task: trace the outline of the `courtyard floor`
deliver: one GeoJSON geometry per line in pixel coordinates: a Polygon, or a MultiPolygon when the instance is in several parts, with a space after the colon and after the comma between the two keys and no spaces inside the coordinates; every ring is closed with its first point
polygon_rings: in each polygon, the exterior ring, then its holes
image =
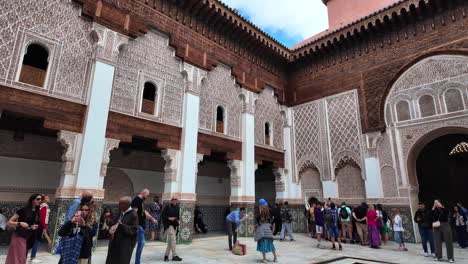
{"type": "MultiPolygon", "coordinates": [[[[275,245],[278,253],[278,262],[291,264],[308,263],[362,264],[381,263],[409,263],[413,264],[426,263],[435,263],[432,257],[425,258],[422,254],[421,246],[418,244],[407,244],[409,251],[406,252],[396,251],[397,245],[392,242],[378,250],[368,248],[357,245],[343,244],[343,251],[337,251],[331,250],[330,243],[323,243],[330,249],[317,249],[315,240],[308,237],[304,234],[297,234],[295,242],[286,241],[284,242],[275,241],[275,245]]],[[[211,236],[213,237],[199,238],[195,239],[191,245],[177,245],[179,256],[183,258],[182,263],[201,263],[205,264],[218,263],[261,263],[261,253],[256,252],[256,244],[252,238],[240,238],[240,242],[247,245],[247,255],[243,256],[237,256],[228,251],[227,246],[227,237],[221,236],[211,236]]],[[[146,243],[143,253],[142,263],[163,263],[163,255],[167,244],[160,242],[146,243]]],[[[107,247],[103,246],[99,246],[94,253],[92,263],[98,264],[105,263],[107,251],[107,247]]],[[[468,249],[461,249],[455,242],[455,257],[456,263],[468,263],[468,249]]],[[[43,252],[37,256],[46,264],[54,264],[58,263],[59,257],[43,252]]],[[[6,256],[2,255],[0,258],[0,263],[4,263],[6,256]]],[[[270,253],[267,257],[269,261],[273,261],[270,253]]]]}

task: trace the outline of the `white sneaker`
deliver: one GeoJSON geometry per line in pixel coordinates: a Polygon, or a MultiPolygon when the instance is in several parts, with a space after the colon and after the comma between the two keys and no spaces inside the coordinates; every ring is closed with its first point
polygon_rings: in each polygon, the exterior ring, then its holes
{"type": "Polygon", "coordinates": [[[450,263],[454,263],[455,262],[454,259],[450,259],[449,262],[450,263]]]}
{"type": "Polygon", "coordinates": [[[42,261],[37,259],[31,259],[30,262],[33,263],[42,263],[42,261]]]}
{"type": "Polygon", "coordinates": [[[435,258],[436,254],[435,256],[435,253],[431,253],[431,256],[435,258]]]}
{"type": "Polygon", "coordinates": [[[427,257],[429,257],[429,253],[425,252],[424,251],[424,256],[427,257]]]}

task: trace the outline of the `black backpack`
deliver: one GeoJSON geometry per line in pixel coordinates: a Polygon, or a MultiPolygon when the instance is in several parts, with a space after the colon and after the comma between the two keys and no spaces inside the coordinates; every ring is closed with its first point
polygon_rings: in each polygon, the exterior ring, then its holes
{"type": "Polygon", "coordinates": [[[344,220],[342,219],[347,219],[349,216],[349,214],[347,210],[347,207],[342,207],[340,210],[340,214],[339,214],[341,219],[344,220]]]}
{"type": "Polygon", "coordinates": [[[324,212],[324,217],[325,223],[330,224],[334,223],[333,218],[333,216],[330,209],[325,209],[324,212]]]}

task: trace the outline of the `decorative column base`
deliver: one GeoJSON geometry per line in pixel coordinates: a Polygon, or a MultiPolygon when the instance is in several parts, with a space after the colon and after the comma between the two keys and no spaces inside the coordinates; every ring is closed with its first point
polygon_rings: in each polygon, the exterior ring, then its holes
{"type": "Polygon", "coordinates": [[[254,202],[231,202],[231,210],[237,210],[243,207],[246,209],[246,213],[249,217],[249,220],[248,220],[241,224],[238,228],[238,233],[240,237],[252,237],[254,236],[255,228],[255,206],[254,202]]]}
{"type": "Polygon", "coordinates": [[[191,243],[193,239],[194,227],[194,219],[195,201],[187,201],[181,200],[179,206],[180,204],[180,222],[178,239],[178,243],[187,244],[187,243],[191,243]]]}
{"type": "MultiPolygon", "coordinates": [[[[194,214],[196,199],[196,194],[178,193],[165,193],[162,195],[163,201],[163,209],[170,204],[170,198],[174,197],[178,198],[180,211],[179,212],[179,229],[177,239],[177,244],[187,244],[191,243],[193,239],[194,229],[194,214]]],[[[161,231],[160,235],[161,241],[167,242],[167,237],[164,231],[163,223],[161,218],[161,231]]]]}
{"type": "Polygon", "coordinates": [[[292,227],[292,231],[295,233],[306,233],[307,231],[307,218],[305,214],[304,200],[300,199],[296,199],[293,198],[289,199],[276,199],[276,201],[281,207],[284,201],[288,201],[291,214],[292,214],[293,221],[291,225],[292,227]]]}
{"type": "Polygon", "coordinates": [[[74,198],[55,198],[54,210],[51,210],[51,213],[49,217],[49,230],[52,232],[49,234],[52,241],[52,245],[50,249],[51,253],[55,254],[60,241],[60,237],[58,233],[63,224],[64,224],[67,212],[70,205],[74,198]]]}
{"type": "MultiPolygon", "coordinates": [[[[71,203],[74,199],[80,195],[83,191],[88,190],[92,191],[94,195],[94,199],[96,208],[96,221],[99,222],[101,211],[101,207],[104,194],[104,189],[95,189],[95,190],[75,188],[59,188],[56,193],[55,204],[52,208],[51,213],[49,217],[49,225],[48,229],[50,232],[49,234],[52,241],[52,245],[50,249],[51,253],[55,254],[58,246],[60,242],[60,237],[58,233],[65,221],[66,216],[71,203]]],[[[93,245],[95,246],[97,242],[97,237],[96,235],[93,241],[93,245]]]]}

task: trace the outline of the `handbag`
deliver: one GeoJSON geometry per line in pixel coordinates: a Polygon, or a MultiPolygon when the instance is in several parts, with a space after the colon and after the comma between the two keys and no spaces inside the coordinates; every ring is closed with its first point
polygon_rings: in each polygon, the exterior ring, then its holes
{"type": "Polygon", "coordinates": [[[435,221],[437,222],[433,222],[432,225],[433,228],[437,228],[441,226],[441,225],[440,221],[435,221]]]}
{"type": "Polygon", "coordinates": [[[80,255],[84,237],[78,233],[77,234],[73,236],[63,237],[62,238],[60,242],[61,252],[61,258],[63,261],[63,263],[77,263],[80,255]]]}

